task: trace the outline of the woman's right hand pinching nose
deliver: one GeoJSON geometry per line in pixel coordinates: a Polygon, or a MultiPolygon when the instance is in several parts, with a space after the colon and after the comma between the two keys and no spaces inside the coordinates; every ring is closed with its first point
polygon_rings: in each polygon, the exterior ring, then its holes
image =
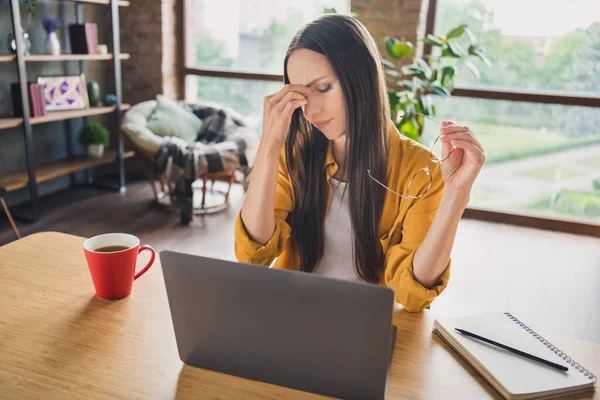
{"type": "Polygon", "coordinates": [[[311,89],[299,84],[288,84],[273,94],[269,95],[264,98],[264,107],[262,133],[261,142],[275,151],[279,151],[284,146],[294,110],[308,103],[306,97],[311,93],[311,89]]]}

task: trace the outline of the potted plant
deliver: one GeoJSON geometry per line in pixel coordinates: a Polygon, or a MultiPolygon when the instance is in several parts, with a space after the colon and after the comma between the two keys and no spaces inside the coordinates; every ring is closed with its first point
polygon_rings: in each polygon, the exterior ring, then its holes
{"type": "Polygon", "coordinates": [[[90,123],[80,129],[78,139],[79,143],[83,146],[87,146],[88,155],[94,158],[102,158],[104,150],[109,144],[109,132],[105,127],[98,123],[90,123]]]}
{"type": "MultiPolygon", "coordinates": [[[[412,64],[398,67],[391,61],[382,59],[382,63],[386,74],[392,82],[388,87],[388,94],[392,118],[398,130],[408,137],[416,141],[420,141],[423,130],[424,118],[418,114],[434,117],[436,113],[436,109],[433,103],[433,96],[450,97],[454,87],[452,83],[462,67],[467,67],[479,80],[480,74],[476,66],[468,58],[477,58],[481,60],[489,67],[491,63],[485,54],[485,50],[468,26],[463,24],[451,30],[444,36],[435,36],[429,33],[424,41],[433,47],[434,51],[427,61],[417,57],[412,64]],[[469,46],[466,50],[458,43],[457,39],[467,34],[469,46]]],[[[414,47],[411,42],[399,40],[393,37],[385,37],[387,55],[394,60],[400,60],[413,53],[414,47]]]]}

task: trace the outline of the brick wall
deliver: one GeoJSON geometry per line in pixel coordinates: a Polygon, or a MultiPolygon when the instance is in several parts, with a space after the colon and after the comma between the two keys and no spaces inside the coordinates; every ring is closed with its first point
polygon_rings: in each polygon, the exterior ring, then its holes
{"type": "Polygon", "coordinates": [[[169,98],[177,98],[177,76],[176,72],[177,48],[175,8],[176,0],[136,0],[131,2],[129,7],[121,8],[121,43],[122,51],[131,54],[131,59],[122,63],[123,69],[123,95],[124,101],[133,104],[146,100],[154,99],[157,93],[162,93],[169,98]]]}
{"type": "Polygon", "coordinates": [[[415,47],[415,55],[420,56],[423,51],[422,41],[425,35],[426,19],[429,4],[429,0],[351,0],[351,11],[357,14],[357,18],[365,25],[375,40],[381,53],[385,58],[386,54],[384,40],[386,36],[394,36],[401,40],[406,40],[412,42],[415,47]]]}

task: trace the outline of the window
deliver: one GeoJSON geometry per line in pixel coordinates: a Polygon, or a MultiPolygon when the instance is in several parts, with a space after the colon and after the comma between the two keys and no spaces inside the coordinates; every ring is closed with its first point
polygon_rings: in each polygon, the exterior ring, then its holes
{"type": "MultiPolygon", "coordinates": [[[[437,102],[437,119],[452,119],[471,128],[483,145],[486,152],[486,162],[472,191],[470,206],[484,209],[552,218],[576,220],[588,223],[600,223],[600,109],[594,108],[455,97],[445,101],[437,102]]],[[[434,125],[425,123],[423,143],[431,143],[439,133],[434,125]]]]}
{"type": "Polygon", "coordinates": [[[597,0],[566,0],[551,2],[543,0],[438,0],[434,34],[444,34],[454,27],[463,23],[467,24],[483,44],[492,63],[489,68],[479,60],[474,61],[481,73],[481,79],[477,80],[467,69],[456,81],[458,85],[537,91],[547,90],[571,93],[600,94],[600,13],[592,10],[597,9],[597,0]]]}
{"type": "MultiPolygon", "coordinates": [[[[594,0],[565,0],[557,2],[534,0],[434,0],[436,13],[434,33],[443,36],[452,28],[464,23],[468,25],[486,48],[486,53],[492,62],[491,67],[474,60],[481,74],[480,81],[465,67],[455,81],[455,96],[447,100],[436,99],[437,119],[452,119],[470,126],[484,145],[488,157],[472,193],[470,207],[549,219],[577,221],[586,224],[600,225],[600,67],[600,13],[589,12],[595,8],[594,0]],[[574,104],[594,104],[588,108],[574,104]],[[556,94],[565,95],[562,100],[556,94]]],[[[429,142],[435,133],[432,124],[424,130],[424,142],[429,142]]]]}
{"type": "Polygon", "coordinates": [[[335,8],[337,12],[344,13],[350,10],[349,0],[306,0],[300,1],[282,0],[186,0],[184,19],[185,23],[186,101],[202,100],[213,101],[232,108],[246,116],[258,128],[262,117],[263,98],[282,86],[283,64],[285,53],[295,33],[307,22],[322,14],[325,8],[335,8]],[[245,74],[262,74],[265,78],[257,79],[245,74]],[[219,71],[218,77],[208,76],[211,70],[219,71]]]}

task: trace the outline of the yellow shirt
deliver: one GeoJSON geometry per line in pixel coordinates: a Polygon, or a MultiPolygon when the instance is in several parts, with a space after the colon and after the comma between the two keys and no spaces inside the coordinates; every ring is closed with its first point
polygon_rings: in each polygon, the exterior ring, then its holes
{"type": "MultiPolygon", "coordinates": [[[[448,286],[450,271],[450,262],[440,277],[436,285],[430,289],[423,286],[416,281],[413,274],[413,260],[416,250],[425,237],[432,223],[442,198],[444,184],[439,163],[429,163],[430,154],[427,148],[401,135],[390,120],[389,125],[389,143],[387,177],[387,186],[398,193],[405,194],[408,183],[417,170],[428,165],[434,182],[428,192],[419,199],[404,199],[388,191],[385,198],[379,229],[380,244],[385,257],[384,276],[383,283],[394,290],[396,301],[402,304],[408,312],[422,311],[448,286]]],[[[299,269],[299,260],[293,258],[289,249],[290,226],[286,221],[289,213],[293,210],[294,198],[292,187],[285,160],[285,151],[282,150],[279,163],[275,202],[275,231],[265,246],[251,240],[246,231],[241,218],[241,212],[237,217],[235,227],[235,253],[239,262],[258,264],[269,266],[275,259],[274,268],[299,269]]],[[[418,193],[429,184],[429,179],[421,172],[411,185],[411,194],[418,193]]],[[[327,181],[337,172],[338,168],[330,147],[326,161],[327,181]]],[[[327,194],[328,208],[332,197],[330,184],[327,194]]]]}

